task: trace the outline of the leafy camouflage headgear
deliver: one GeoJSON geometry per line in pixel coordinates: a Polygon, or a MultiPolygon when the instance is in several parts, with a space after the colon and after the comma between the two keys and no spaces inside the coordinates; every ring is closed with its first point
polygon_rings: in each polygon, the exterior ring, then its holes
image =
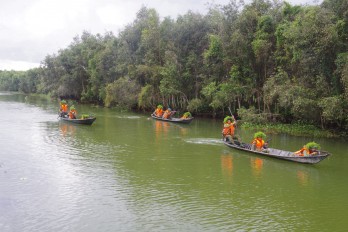
{"type": "Polygon", "coordinates": [[[320,148],[320,145],[314,142],[310,142],[306,144],[305,147],[305,148],[310,149],[315,149],[320,150],[321,146],[320,148]]]}
{"type": "Polygon", "coordinates": [[[191,113],[190,112],[186,112],[185,111],[184,116],[188,117],[192,117],[191,113]]]}
{"type": "Polygon", "coordinates": [[[227,116],[225,117],[223,122],[225,123],[229,120],[233,121],[233,117],[231,116],[227,116]]]}
{"type": "Polygon", "coordinates": [[[256,132],[254,135],[254,138],[260,138],[265,139],[267,137],[265,133],[258,131],[260,132],[256,132]]]}

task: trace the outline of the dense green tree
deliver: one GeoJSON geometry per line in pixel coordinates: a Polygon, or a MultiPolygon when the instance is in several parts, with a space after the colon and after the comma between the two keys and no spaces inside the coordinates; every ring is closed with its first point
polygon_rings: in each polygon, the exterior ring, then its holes
{"type": "Polygon", "coordinates": [[[68,98],[110,106],[119,106],[132,109],[152,110],[159,103],[181,110],[188,110],[196,114],[208,114],[213,116],[225,114],[227,107],[246,119],[260,123],[275,119],[288,122],[302,121],[328,127],[348,128],[347,106],[348,102],[348,6],[347,0],[324,0],[322,4],[314,6],[302,5],[294,6],[286,2],[279,1],[255,0],[245,5],[242,1],[232,0],[226,5],[210,5],[206,15],[189,11],[173,20],[169,17],[161,18],[155,9],[143,7],[138,11],[133,22],[129,24],[116,36],[110,32],[94,35],[84,30],[80,36],[76,36],[68,47],[45,57],[40,68],[30,70],[26,72],[0,71],[0,90],[20,91],[27,93],[44,93],[55,97],[68,98]]]}
{"type": "Polygon", "coordinates": [[[180,76],[184,94],[190,99],[199,97],[200,91],[202,87],[202,83],[206,75],[202,55],[208,45],[208,34],[211,30],[208,19],[200,14],[197,14],[189,11],[187,14],[179,16],[176,22],[173,33],[173,42],[168,49],[175,53],[178,61],[178,66],[180,69],[180,76]]]}
{"type": "Polygon", "coordinates": [[[138,98],[138,94],[140,87],[137,83],[133,81],[126,77],[122,77],[112,83],[108,84],[106,87],[106,95],[105,104],[107,107],[114,106],[118,106],[124,108],[131,108],[136,107],[137,102],[138,98]]]}
{"type": "Polygon", "coordinates": [[[38,89],[37,89],[40,83],[40,79],[42,70],[41,68],[34,68],[32,69],[31,69],[26,72],[24,77],[20,79],[19,88],[18,90],[21,92],[26,93],[37,93],[38,91],[38,89]]]}
{"type": "Polygon", "coordinates": [[[25,73],[22,71],[0,71],[0,90],[3,91],[19,91],[20,85],[21,80],[23,80],[25,73]]]}

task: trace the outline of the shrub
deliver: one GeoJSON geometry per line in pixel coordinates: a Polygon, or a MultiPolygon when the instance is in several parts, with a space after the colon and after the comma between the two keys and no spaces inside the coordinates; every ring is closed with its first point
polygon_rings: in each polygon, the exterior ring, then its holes
{"type": "Polygon", "coordinates": [[[238,114],[244,122],[257,123],[261,124],[262,123],[267,123],[267,115],[263,114],[259,114],[257,113],[255,108],[253,107],[248,108],[250,109],[246,109],[242,107],[243,108],[238,109],[238,114]]]}

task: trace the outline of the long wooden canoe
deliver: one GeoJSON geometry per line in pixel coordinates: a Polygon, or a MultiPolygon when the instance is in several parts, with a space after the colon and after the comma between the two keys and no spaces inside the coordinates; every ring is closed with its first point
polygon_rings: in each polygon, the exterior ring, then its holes
{"type": "Polygon", "coordinates": [[[304,156],[299,156],[294,154],[294,152],[287,151],[271,148],[267,148],[267,152],[257,151],[251,149],[251,144],[243,143],[242,143],[238,141],[236,139],[234,144],[230,142],[224,141],[224,144],[228,146],[229,147],[237,149],[268,157],[276,158],[291,161],[302,163],[310,164],[314,164],[318,163],[326,158],[330,155],[328,152],[324,151],[319,151],[318,155],[304,156]]]}
{"type": "Polygon", "coordinates": [[[67,117],[59,117],[61,121],[72,123],[86,125],[91,125],[96,119],[96,117],[90,117],[83,119],[71,119],[67,117]]]}
{"type": "Polygon", "coordinates": [[[192,117],[186,119],[176,118],[165,119],[161,117],[158,117],[153,114],[151,114],[151,117],[157,120],[169,122],[178,123],[187,124],[191,123],[194,118],[192,117]]]}

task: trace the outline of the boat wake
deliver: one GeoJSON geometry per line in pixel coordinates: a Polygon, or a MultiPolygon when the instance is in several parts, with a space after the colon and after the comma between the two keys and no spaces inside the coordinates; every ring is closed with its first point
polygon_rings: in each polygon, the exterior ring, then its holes
{"type": "Polygon", "coordinates": [[[138,119],[142,117],[138,116],[116,116],[116,118],[127,119],[138,119]]]}
{"type": "Polygon", "coordinates": [[[218,145],[222,144],[222,140],[221,139],[211,138],[192,138],[190,139],[185,139],[185,142],[189,143],[198,144],[214,145],[218,145]]]}

